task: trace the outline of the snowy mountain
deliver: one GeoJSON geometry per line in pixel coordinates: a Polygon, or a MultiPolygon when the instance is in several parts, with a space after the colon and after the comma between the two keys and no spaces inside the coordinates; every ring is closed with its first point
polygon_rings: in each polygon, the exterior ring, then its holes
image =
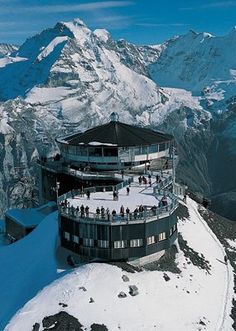
{"type": "MultiPolygon", "coordinates": [[[[125,263],[121,263],[117,266],[103,263],[82,264],[75,269],[70,269],[62,264],[62,252],[57,248],[55,253],[57,238],[57,217],[55,213],[47,217],[31,234],[10,246],[0,247],[0,260],[3,267],[0,275],[1,303],[4,308],[0,312],[0,327],[2,330],[9,321],[4,331],[32,330],[45,331],[50,329],[57,330],[96,330],[110,331],[121,330],[128,331],[175,330],[178,324],[178,330],[184,331],[215,330],[233,330],[231,312],[233,295],[233,271],[230,263],[224,263],[225,249],[207,225],[203,218],[207,218],[209,222],[216,223],[215,227],[220,226],[220,220],[213,214],[207,216],[207,211],[199,207],[194,201],[189,198],[186,206],[182,204],[179,210],[179,244],[170,251],[158,263],[154,262],[141,269],[135,268],[125,263]],[[135,296],[129,295],[129,288],[132,284],[137,286],[139,294],[135,296]],[[10,317],[16,313],[16,314],[9,323],[10,317]],[[123,291],[122,297],[117,296],[123,291]]],[[[232,262],[235,268],[233,257],[236,251],[235,236],[236,230],[235,226],[227,233],[221,231],[221,236],[227,247],[227,254],[232,254],[232,262]]]]}
{"type": "Polygon", "coordinates": [[[234,207],[236,203],[236,196],[233,192],[236,184],[229,171],[236,162],[235,150],[232,146],[235,142],[234,117],[235,93],[233,76],[235,60],[232,55],[235,42],[235,31],[224,37],[213,37],[208,34],[198,34],[191,32],[184,36],[177,37],[157,46],[136,46],[123,40],[114,41],[109,33],[102,29],[90,31],[80,19],[71,22],[62,22],[30,38],[11,55],[0,59],[0,115],[1,161],[0,193],[3,211],[7,205],[27,205],[31,200],[35,170],[35,161],[39,153],[54,153],[57,149],[54,139],[56,135],[85,129],[107,121],[111,112],[115,111],[119,113],[121,121],[163,129],[174,134],[179,145],[180,161],[177,174],[179,179],[195,191],[214,197],[213,201],[224,215],[235,219],[234,207]],[[223,167],[227,168],[227,177],[223,176],[223,167]],[[226,198],[223,205],[221,200],[222,193],[226,198]]]}
{"type": "MultiPolygon", "coordinates": [[[[236,60],[234,54],[236,42],[236,29],[234,28],[228,35],[221,37],[217,37],[213,36],[208,33],[198,33],[191,31],[187,34],[176,38],[168,42],[168,46],[162,51],[157,61],[149,66],[149,72],[152,79],[162,86],[178,88],[183,88],[189,91],[197,97],[202,107],[209,112],[211,116],[211,120],[208,124],[209,131],[199,131],[199,136],[194,138],[195,142],[190,141],[190,146],[183,147],[185,154],[188,149],[193,149],[199,156],[193,161],[201,164],[197,167],[200,171],[198,178],[203,177],[202,186],[200,190],[211,196],[212,200],[212,207],[218,212],[235,220],[236,218],[235,210],[236,194],[236,177],[232,175],[232,170],[236,164],[236,151],[235,147],[236,139],[235,121],[236,83],[235,68],[236,70],[236,60]]],[[[186,120],[191,122],[191,116],[186,116],[186,120]]],[[[191,158],[195,159],[193,153],[191,158]]],[[[190,137],[186,135],[186,140],[190,137]]],[[[187,160],[186,156],[182,160],[187,160]]]]}

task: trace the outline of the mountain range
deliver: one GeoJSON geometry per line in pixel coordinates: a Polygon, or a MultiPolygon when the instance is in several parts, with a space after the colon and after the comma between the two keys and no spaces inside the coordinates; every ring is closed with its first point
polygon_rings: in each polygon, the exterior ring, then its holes
{"type": "Polygon", "coordinates": [[[108,31],[101,29],[91,31],[79,18],[71,22],[61,22],[28,39],[19,47],[0,45],[0,141],[1,157],[0,189],[1,213],[9,206],[25,206],[31,201],[37,181],[35,177],[36,161],[40,153],[56,153],[58,148],[54,140],[56,136],[85,129],[108,121],[110,113],[117,111],[122,121],[165,131],[174,134],[178,146],[179,160],[177,171],[178,181],[185,184],[192,190],[210,198],[214,210],[232,220],[236,220],[236,177],[233,173],[236,163],[236,85],[236,60],[234,56],[236,41],[236,32],[235,28],[227,36],[215,37],[208,33],[199,33],[191,31],[184,35],[175,37],[160,45],[137,46],[124,40],[114,41],[108,31]]]}

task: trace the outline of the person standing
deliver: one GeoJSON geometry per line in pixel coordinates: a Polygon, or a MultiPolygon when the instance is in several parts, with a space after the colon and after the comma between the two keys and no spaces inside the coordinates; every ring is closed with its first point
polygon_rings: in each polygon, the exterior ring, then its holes
{"type": "Polygon", "coordinates": [[[90,200],[90,191],[88,190],[86,191],[87,199],[90,200]]]}
{"type": "Polygon", "coordinates": [[[122,219],[124,216],[124,206],[122,204],[120,208],[120,212],[122,219]]]}

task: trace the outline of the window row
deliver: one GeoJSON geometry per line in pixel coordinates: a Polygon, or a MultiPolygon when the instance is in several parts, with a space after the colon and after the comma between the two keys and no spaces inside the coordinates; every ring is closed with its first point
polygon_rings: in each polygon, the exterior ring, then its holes
{"type": "MultiPolygon", "coordinates": [[[[130,240],[129,241],[129,246],[128,244],[128,240],[124,240],[114,241],[113,244],[113,248],[117,249],[121,248],[125,248],[129,247],[133,248],[137,247],[141,247],[145,244],[143,239],[132,239],[130,240]]],[[[158,237],[154,236],[147,237],[146,242],[147,246],[155,243],[159,241],[159,242],[167,239],[167,237],[166,232],[161,232],[163,233],[158,234],[158,237]]],[[[109,248],[111,243],[107,240],[97,240],[97,247],[102,248],[109,248]]],[[[83,246],[92,247],[94,247],[95,245],[94,239],[84,238],[83,239],[83,246]]],[[[77,244],[81,243],[80,242],[80,238],[77,235],[72,235],[72,241],[77,244]]],[[[70,233],[68,232],[64,232],[64,238],[69,241],[71,240],[70,233]]],[[[176,229],[176,225],[175,225],[171,228],[170,233],[170,237],[176,229]]]]}
{"type": "MultiPolygon", "coordinates": [[[[77,146],[61,144],[60,148],[62,152],[64,152],[68,154],[84,156],[104,156],[106,157],[110,156],[117,157],[118,155],[118,148],[106,147],[91,147],[77,146]]],[[[150,153],[154,153],[163,151],[169,148],[171,143],[167,142],[166,143],[154,144],[155,145],[145,146],[140,146],[128,148],[119,148],[119,154],[124,155],[122,154],[127,154],[132,153],[130,154],[140,155],[150,153]]]]}

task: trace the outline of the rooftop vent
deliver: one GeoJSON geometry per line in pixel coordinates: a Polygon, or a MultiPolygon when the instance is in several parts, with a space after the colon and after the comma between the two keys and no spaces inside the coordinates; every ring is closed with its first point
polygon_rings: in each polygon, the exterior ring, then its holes
{"type": "Polygon", "coordinates": [[[114,112],[112,112],[110,116],[110,121],[113,122],[118,122],[119,121],[119,117],[118,113],[114,112]]]}

